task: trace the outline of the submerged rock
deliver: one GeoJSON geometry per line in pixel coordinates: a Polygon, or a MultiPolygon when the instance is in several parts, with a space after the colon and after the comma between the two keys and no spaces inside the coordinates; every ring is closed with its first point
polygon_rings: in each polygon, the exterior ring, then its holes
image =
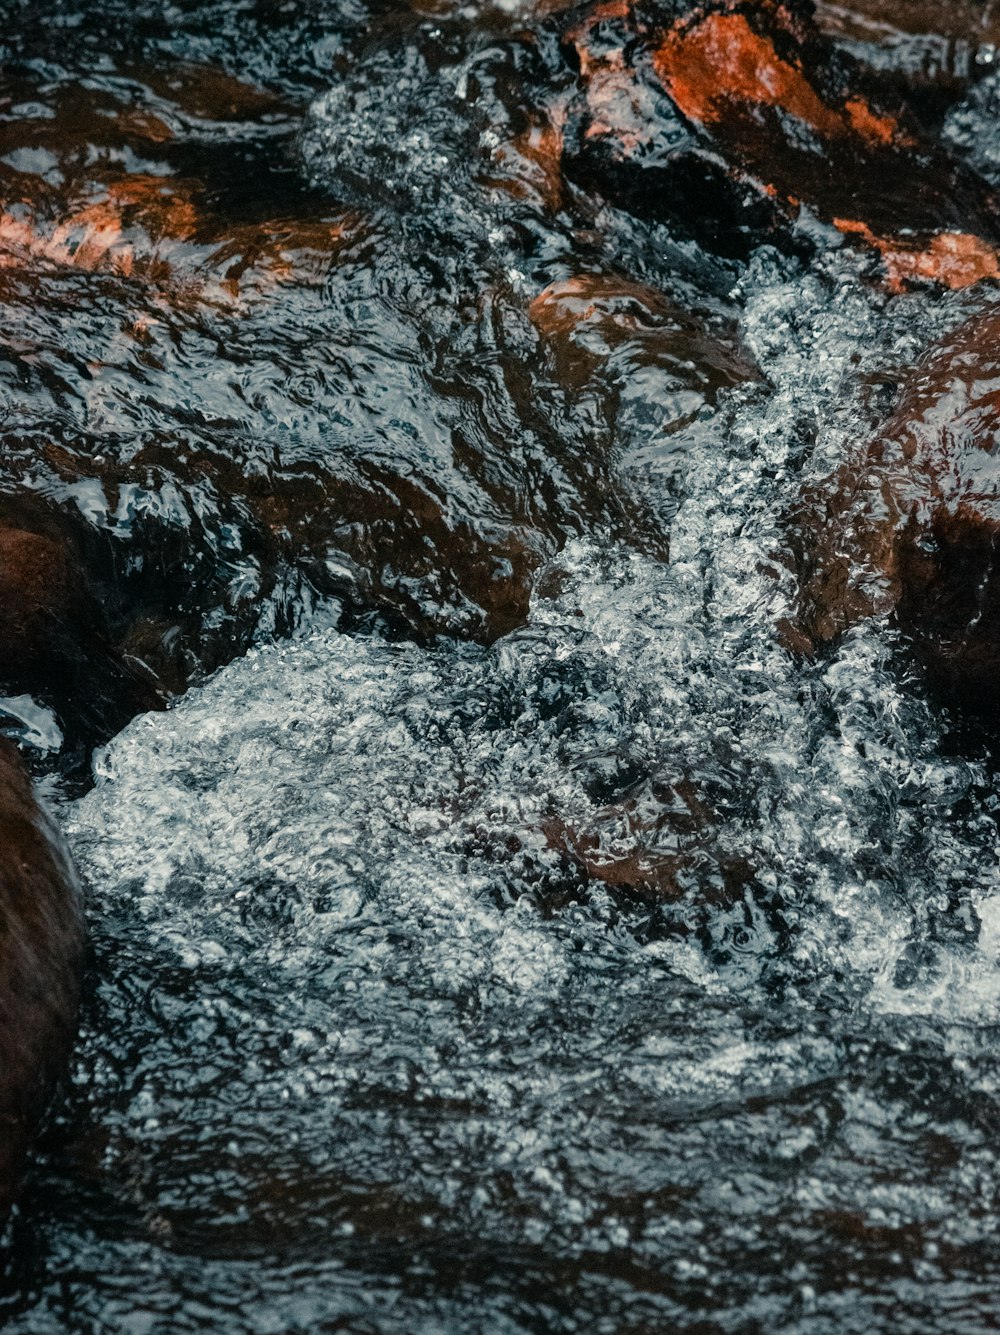
{"type": "Polygon", "coordinates": [[[579,181],[640,212],[661,216],[727,254],[742,255],[765,239],[788,241],[787,229],[804,209],[851,238],[859,238],[886,256],[891,280],[897,284],[919,276],[956,288],[998,274],[996,199],[984,181],[950,157],[906,111],[882,104],[862,69],[824,40],[806,5],[725,3],[644,8],[613,0],[590,6],[566,28],[563,43],[580,72],[581,93],[571,106],[566,134],[568,171],[579,181]]]}
{"type": "Polygon", "coordinates": [[[68,728],[71,742],[84,737],[95,738],[115,731],[137,712],[158,706],[159,700],[151,682],[115,649],[109,639],[107,620],[85,574],[79,557],[63,534],[55,537],[0,524],[0,688],[11,695],[32,694],[51,705],[68,728]]]}
{"type": "Polygon", "coordinates": [[[7,1215],[22,1174],[26,1154],[56,1079],[62,1071],[75,1032],[84,942],[79,890],[67,851],[32,796],[30,784],[14,748],[0,738],[0,1221],[7,1215]]]}
{"type": "Polygon", "coordinates": [[[819,26],[837,45],[902,89],[937,90],[947,95],[960,91],[993,64],[1000,41],[1000,22],[993,6],[978,0],[952,0],[945,6],[934,0],[817,0],[816,9],[819,26]]]}
{"type": "MultiPolygon", "coordinates": [[[[482,49],[424,32],[400,34],[344,71],[309,108],[206,66],[124,64],[85,84],[67,73],[45,80],[27,64],[11,75],[21,111],[0,121],[0,302],[6,333],[0,364],[0,523],[48,537],[81,564],[111,660],[124,665],[106,721],[77,724],[89,741],[106,739],[137,708],[134,675],[155,685],[139,708],[186,687],[262,638],[293,633],[315,614],[348,627],[376,622],[398,635],[457,634],[489,643],[525,622],[534,572],[569,539],[599,529],[666,557],[668,534],[619,469],[630,435],[658,411],[666,427],[711,409],[722,390],[757,376],[718,290],[685,281],[720,269],[693,250],[677,261],[658,234],[648,260],[579,212],[562,177],[557,43],[524,35],[482,49]],[[579,285],[593,290],[576,333],[562,333],[579,285]]],[[[74,677],[78,703],[86,699],[87,670],[74,677]]]]}
{"type": "Polygon", "coordinates": [[[802,627],[813,642],[824,642],[865,616],[893,613],[935,679],[952,693],[981,710],[996,711],[1000,663],[1000,471],[996,454],[1000,437],[1000,310],[990,305],[938,342],[904,383],[894,412],[865,448],[809,497],[800,520],[801,557],[805,571],[802,627]]]}
{"type": "Polygon", "coordinates": [[[624,352],[628,371],[641,373],[644,367],[660,367],[682,385],[711,400],[722,388],[762,378],[732,323],[714,327],[670,301],[664,293],[646,285],[611,275],[582,274],[549,284],[528,307],[532,322],[552,348],[565,383],[585,382],[597,367],[624,352]]]}

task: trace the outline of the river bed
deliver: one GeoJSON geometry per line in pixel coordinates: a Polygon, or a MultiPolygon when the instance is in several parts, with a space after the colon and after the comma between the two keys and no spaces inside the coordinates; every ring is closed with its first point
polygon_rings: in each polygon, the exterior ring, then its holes
{"type": "MultiPolygon", "coordinates": [[[[36,713],[23,734],[86,883],[93,956],[82,1032],[63,1109],[48,1134],[7,1241],[0,1319],[12,1335],[184,1332],[543,1335],[558,1332],[967,1332],[995,1330],[999,1311],[1000,923],[995,736],[936,697],[889,618],[869,618],[812,658],[792,653],[774,628],[795,613],[786,518],[797,497],[866,439],[923,348],[991,301],[983,289],[886,292],[867,255],[804,215],[809,256],[763,244],[739,264],[597,199],[556,200],[523,142],[526,14],[510,8],[395,12],[216,4],[130,12],[106,4],[79,11],[5,5],[18,90],[5,162],[63,192],[72,169],[102,182],[144,144],[143,176],[169,179],[198,224],[130,222],[131,265],[38,263],[2,271],[8,372],[3,505],[70,512],[117,602],[123,636],[179,688],[169,710],[109,721],[89,779],[36,713]],[[537,299],[607,301],[610,287],[560,288],[582,273],[618,283],[611,321],[539,327],[537,299]],[[268,94],[230,113],[167,76],[202,61],[268,94]],[[132,128],[102,149],[97,124],[126,105],[132,128]],[[92,145],[91,157],[47,137],[53,121],[92,145]],[[55,49],[55,14],[83,53],[55,49]],[[277,217],[285,231],[272,257],[260,237],[277,217]]],[[[948,122],[989,172],[990,99],[980,90],[948,122]]]]}

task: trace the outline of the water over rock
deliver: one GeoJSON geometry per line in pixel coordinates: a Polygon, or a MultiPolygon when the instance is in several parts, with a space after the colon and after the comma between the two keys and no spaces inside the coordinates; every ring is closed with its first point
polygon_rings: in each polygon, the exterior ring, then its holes
{"type": "Polygon", "coordinates": [[[0,738],[0,1221],[5,1218],[21,1179],[26,1154],[55,1081],[62,1074],[75,1030],[83,957],[83,928],[79,889],[64,843],[33,797],[30,783],[13,746],[0,738]]]}
{"type": "Polygon", "coordinates": [[[133,53],[82,83],[70,70],[48,79],[27,59],[11,76],[18,113],[0,118],[0,299],[8,332],[0,372],[3,401],[0,521],[61,546],[60,569],[77,566],[110,661],[120,665],[74,697],[14,680],[56,708],[66,734],[101,741],[129,714],[185,687],[261,638],[293,633],[319,609],[345,626],[379,622],[396,634],[458,633],[489,642],[524,622],[534,573],[567,539],[599,526],[666,555],[667,532],[618,474],[622,445],[655,403],[665,429],[712,410],[725,387],[756,376],[723,295],[726,277],[698,252],[684,253],[660,236],[622,239],[616,221],[596,218],[563,190],[554,109],[525,90],[549,88],[559,49],[522,36],[489,43],[423,28],[367,54],[307,109],[302,92],[270,91],[201,62],[150,66],[133,53]],[[537,315],[573,282],[599,289],[583,380],[537,315]],[[598,348],[600,320],[613,335],[598,348]]]}
{"type": "Polygon", "coordinates": [[[884,86],[888,82],[901,97],[919,93],[922,108],[950,102],[991,69],[1000,46],[1000,23],[993,7],[978,0],[956,0],[945,6],[933,0],[817,0],[817,22],[834,43],[877,72],[884,86]]]}
{"type": "Polygon", "coordinates": [[[1000,479],[995,461],[1000,431],[1000,313],[989,304],[929,348],[917,368],[904,379],[895,409],[866,447],[811,496],[805,515],[802,552],[807,571],[804,596],[806,632],[822,642],[864,616],[894,614],[933,676],[954,695],[984,712],[996,712],[1000,657],[1000,591],[996,571],[1000,523],[1000,479]]]}
{"type": "Polygon", "coordinates": [[[882,254],[890,284],[897,288],[914,279],[930,279],[955,288],[998,275],[996,201],[989,185],[948,153],[905,108],[880,102],[877,84],[823,38],[807,5],[778,3],[634,6],[622,3],[598,3],[574,16],[563,32],[566,50],[580,71],[581,93],[568,109],[566,165],[575,178],[638,211],[657,214],[725,253],[738,255],[769,239],[793,245],[787,229],[805,211],[882,254]]]}
{"type": "MultiPolygon", "coordinates": [[[[14,1282],[0,1279],[0,1318],[14,1335],[208,1328],[228,1335],[345,1329],[390,1335],[718,1329],[946,1331],[991,1321],[996,1303],[1000,1115],[996,759],[988,738],[961,736],[916,676],[897,624],[852,613],[812,656],[791,651],[775,628],[801,617],[788,511],[882,432],[921,352],[977,311],[977,290],[937,291],[991,273],[990,190],[960,159],[989,112],[988,80],[956,111],[943,147],[817,31],[805,5],[611,5],[559,17],[556,6],[302,4],[88,0],[83,7],[10,4],[16,103],[0,108],[4,343],[0,516],[79,613],[68,641],[184,698],[130,723],[97,757],[93,790],[60,810],[89,886],[96,968],[63,1124],[13,1233],[14,1282]],[[617,149],[681,173],[647,207],[617,149]],[[881,172],[919,187],[885,223],[881,172]],[[873,282],[890,230],[891,283],[873,282]]],[[[36,586],[23,577],[11,596],[24,617],[36,586]]],[[[22,729],[53,735],[19,696],[22,729]]]]}

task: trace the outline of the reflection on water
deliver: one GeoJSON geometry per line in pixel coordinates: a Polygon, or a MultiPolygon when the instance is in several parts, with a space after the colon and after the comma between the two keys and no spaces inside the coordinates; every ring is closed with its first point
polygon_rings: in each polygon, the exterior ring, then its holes
{"type": "MultiPolygon", "coordinates": [[[[878,618],[804,659],[775,633],[797,600],[788,522],[800,496],[870,436],[922,348],[990,300],[978,290],[885,296],[870,263],[804,217],[788,255],[765,245],[738,267],[572,186],[559,170],[559,129],[573,77],[545,16],[502,10],[217,3],[173,7],[5,5],[9,61],[0,116],[1,523],[10,548],[88,572],[50,676],[26,682],[15,645],[0,664],[3,720],[34,750],[89,887],[94,963],[67,1106],[48,1136],[3,1260],[0,1311],[10,1332],[557,1332],[990,1330],[997,1320],[1000,1093],[1000,913],[995,902],[998,784],[989,740],[929,697],[906,643],[878,618]],[[82,796],[86,748],[114,734],[82,796]],[[125,718],[186,689],[171,709],[125,718]]],[[[988,128],[988,96],[980,89],[950,123],[988,128]]]]}

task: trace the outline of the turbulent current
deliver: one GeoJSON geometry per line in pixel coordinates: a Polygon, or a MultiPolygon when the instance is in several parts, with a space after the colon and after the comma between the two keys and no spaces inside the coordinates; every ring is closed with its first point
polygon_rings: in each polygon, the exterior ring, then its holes
{"type": "MultiPolygon", "coordinates": [[[[486,185],[452,165],[463,144],[450,102],[497,52],[483,46],[400,72],[280,74],[303,105],[295,171],[344,210],[375,210],[348,260],[334,259],[318,288],[258,297],[225,337],[225,312],[157,314],[142,354],[103,348],[107,377],[53,389],[55,348],[84,316],[49,292],[32,333],[37,381],[10,411],[31,417],[46,393],[65,432],[105,432],[107,457],[135,458],[137,433],[181,428],[226,458],[275,460],[304,476],[327,450],[345,479],[385,454],[460,534],[462,506],[478,515],[492,575],[443,586],[377,541],[309,557],[333,575],[280,586],[296,605],[249,628],[233,661],[193,681],[166,712],[142,713],[95,754],[93,786],[43,779],[88,889],[92,977],[65,1109],[47,1137],[10,1237],[0,1307],[10,1335],[343,1332],[365,1335],[649,1335],[670,1332],[968,1332],[994,1330],[1000,1317],[1000,905],[996,888],[1000,781],[989,736],[930,695],[906,644],[886,620],[867,620],[812,658],[792,653],[776,631],[794,603],[785,525],[803,487],[829,474],[885,415],[885,401],[926,345],[983,303],[978,292],[886,294],[871,278],[871,261],[804,215],[810,260],[761,246],[741,268],[700,261],[693,244],[607,208],[541,225],[538,202],[514,193],[498,222],[486,185]],[[663,313],[573,334],[549,361],[529,348],[525,310],[545,285],[567,280],[582,247],[588,273],[614,268],[699,313],[694,345],[720,330],[715,369],[700,378],[663,313]],[[430,124],[380,167],[375,203],[342,167],[368,151],[351,116],[407,127],[419,102],[430,124]],[[482,582],[507,580],[522,544],[532,545],[530,599],[481,635],[482,582]],[[308,387],[284,379],[273,348],[295,349],[308,387]],[[550,521],[533,515],[526,476],[551,489],[550,521]],[[427,237],[441,232],[437,273],[426,272],[427,237]],[[378,616],[357,611],[374,583],[378,616]]],[[[233,534],[250,511],[214,512],[150,474],[132,514],[100,470],[68,500],[107,532],[148,520],[233,534]]],[[[44,712],[12,702],[37,750],[58,746],[44,712]]],[[[234,536],[228,587],[261,580],[234,536]]],[[[956,115],[954,134],[982,135],[983,94],[956,115]]],[[[329,49],[351,50],[348,15],[329,49]]],[[[466,41],[481,17],[454,18],[466,41]]],[[[473,124],[475,152],[495,148],[473,124]]]]}

